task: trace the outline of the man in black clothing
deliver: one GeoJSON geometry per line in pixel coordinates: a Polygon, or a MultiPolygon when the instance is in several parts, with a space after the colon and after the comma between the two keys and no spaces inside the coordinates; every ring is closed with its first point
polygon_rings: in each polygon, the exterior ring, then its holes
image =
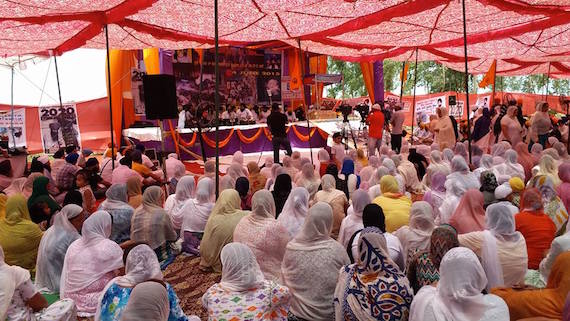
{"type": "Polygon", "coordinates": [[[267,124],[271,132],[272,136],[272,140],[274,155],[274,162],[279,164],[279,151],[281,146],[284,145],[286,150],[286,154],[290,156],[292,153],[290,142],[287,137],[286,130],[286,125],[288,121],[286,115],[280,112],[279,105],[273,102],[271,114],[267,117],[267,124]]]}

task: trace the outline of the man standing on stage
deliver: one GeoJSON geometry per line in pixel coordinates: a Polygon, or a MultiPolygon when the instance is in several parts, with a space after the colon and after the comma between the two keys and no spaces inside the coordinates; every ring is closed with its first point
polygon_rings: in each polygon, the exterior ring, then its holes
{"type": "Polygon", "coordinates": [[[289,157],[292,153],[291,146],[286,133],[286,124],[288,123],[287,116],[281,112],[278,104],[273,102],[271,114],[267,117],[267,124],[270,130],[272,135],[272,139],[274,155],[274,162],[279,164],[279,151],[281,146],[284,145],[286,150],[286,153],[289,157]]]}
{"type": "Polygon", "coordinates": [[[381,106],[376,102],[372,107],[371,113],[369,115],[366,122],[369,126],[368,137],[368,147],[369,157],[375,155],[375,151],[378,150],[379,155],[382,142],[382,138],[384,125],[385,120],[383,112],[381,110],[381,106]]]}
{"type": "Polygon", "coordinates": [[[402,141],[403,125],[405,118],[405,114],[400,104],[395,106],[395,110],[391,117],[391,123],[392,127],[391,136],[391,144],[392,150],[399,154],[400,152],[402,141]]]}

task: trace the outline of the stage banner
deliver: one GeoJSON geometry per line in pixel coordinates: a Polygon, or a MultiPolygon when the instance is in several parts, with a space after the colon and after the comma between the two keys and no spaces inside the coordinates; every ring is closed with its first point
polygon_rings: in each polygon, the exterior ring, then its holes
{"type": "MultiPolygon", "coordinates": [[[[280,52],[267,51],[233,47],[221,47],[219,51],[220,81],[220,88],[219,92],[222,103],[243,103],[252,105],[262,102],[280,102],[282,98],[281,69],[282,58],[280,52]]],[[[173,62],[173,71],[176,78],[176,85],[179,106],[192,102],[196,105],[199,101],[200,84],[202,84],[201,92],[202,100],[214,102],[215,88],[214,68],[215,64],[213,49],[203,50],[202,75],[200,80],[200,60],[197,50],[175,50],[173,62]]]]}
{"type": "Polygon", "coordinates": [[[488,108],[490,107],[491,95],[487,95],[483,96],[478,96],[476,103],[476,105],[477,107],[488,108]]]}
{"type": "Polygon", "coordinates": [[[442,107],[446,107],[446,96],[437,96],[439,97],[435,97],[419,101],[416,102],[415,111],[416,114],[422,114],[422,113],[428,116],[434,114],[436,109],[442,107]]]}
{"type": "Polygon", "coordinates": [[[14,110],[13,125],[13,133],[11,129],[12,127],[12,114],[10,110],[0,112],[0,141],[4,142],[8,141],[8,145],[10,148],[14,146],[14,141],[17,148],[27,146],[26,141],[25,108],[19,108],[14,110]]]}
{"type": "Polygon", "coordinates": [[[131,68],[131,90],[134,106],[135,115],[140,116],[145,115],[144,93],[143,88],[143,76],[147,73],[137,68],[131,68]]]}
{"type": "Polygon", "coordinates": [[[63,104],[63,106],[45,106],[39,107],[40,128],[41,130],[42,142],[45,153],[54,153],[60,148],[73,145],[80,148],[80,133],[76,107],[76,104],[63,104]]]}
{"type": "Polygon", "coordinates": [[[300,88],[296,89],[291,89],[290,86],[291,77],[289,76],[282,76],[281,79],[281,94],[282,100],[286,101],[287,100],[298,100],[302,99],[302,92],[300,88]]]}
{"type": "Polygon", "coordinates": [[[450,110],[449,115],[455,117],[457,120],[457,118],[461,118],[463,117],[464,109],[464,101],[460,100],[456,100],[456,105],[454,105],[450,106],[450,110]]]}
{"type": "MultiPolygon", "coordinates": [[[[385,103],[386,103],[392,106],[396,105],[400,103],[400,97],[396,95],[390,94],[385,94],[385,103]]],[[[403,111],[407,112],[410,111],[411,105],[411,103],[407,101],[403,101],[403,111]]]]}

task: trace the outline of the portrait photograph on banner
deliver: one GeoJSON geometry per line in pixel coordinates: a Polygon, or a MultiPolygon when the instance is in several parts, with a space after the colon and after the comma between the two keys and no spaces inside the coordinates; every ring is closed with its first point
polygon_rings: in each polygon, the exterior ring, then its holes
{"type": "Polygon", "coordinates": [[[61,106],[43,106],[39,107],[40,127],[44,152],[49,153],[54,153],[60,148],[73,145],[79,148],[81,140],[78,120],[76,106],[75,104],[64,104],[61,106]]]}
{"type": "Polygon", "coordinates": [[[27,146],[26,139],[25,112],[25,108],[17,108],[19,109],[14,109],[13,120],[11,111],[7,110],[0,112],[0,141],[3,142],[3,145],[11,147],[23,147],[27,146]],[[8,141],[8,144],[4,143],[8,141]]]}

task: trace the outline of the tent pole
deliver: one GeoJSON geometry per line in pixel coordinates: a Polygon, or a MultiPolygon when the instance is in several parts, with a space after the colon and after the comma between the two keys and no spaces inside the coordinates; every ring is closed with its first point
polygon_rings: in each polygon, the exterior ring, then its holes
{"type": "Polygon", "coordinates": [[[497,63],[495,63],[495,68],[493,76],[493,88],[491,100],[489,103],[489,110],[492,110],[494,104],[494,100],[496,89],[496,77],[497,63]]]}
{"type": "MultiPolygon", "coordinates": [[[[305,96],[304,93],[304,85],[305,71],[305,67],[303,61],[302,50],[301,45],[299,37],[297,40],[299,48],[299,52],[300,64],[302,72],[302,77],[301,82],[303,97],[305,96]]],[[[313,159],[311,139],[311,130],[310,126],[308,108],[307,104],[303,104],[305,105],[305,115],[307,123],[308,133],[309,138],[308,142],[310,150],[311,162],[314,165],[313,159]]],[[[317,89],[316,92],[318,91],[317,89]]]]}
{"type": "MultiPolygon", "coordinates": [[[[465,78],[464,76],[465,81],[466,103],[467,110],[469,111],[470,107],[469,98],[469,81],[467,53],[467,49],[466,18],[466,11],[465,0],[462,0],[462,12],[463,20],[464,52],[465,74],[465,78]]],[[[471,140],[471,123],[470,118],[468,113],[467,117],[468,127],[467,125],[468,142],[469,160],[469,164],[472,164],[471,140]]]]}
{"type": "MultiPolygon", "coordinates": [[[[414,85],[412,109],[413,109],[412,116],[411,138],[411,144],[413,144],[413,139],[414,123],[416,120],[415,110],[416,94],[417,75],[418,55],[418,48],[416,47],[415,67],[414,68],[414,85]]],[[[404,106],[402,104],[402,110],[404,106]]]]}
{"type": "Polygon", "coordinates": [[[215,151],[216,175],[215,184],[216,182],[216,200],[219,196],[219,180],[220,182],[219,173],[219,111],[220,107],[219,86],[219,46],[218,23],[218,0],[214,0],[214,16],[215,38],[215,119],[215,140],[216,144],[215,151]]]}
{"type": "MultiPolygon", "coordinates": [[[[110,123],[111,145],[112,169],[116,168],[115,167],[115,151],[114,136],[113,119],[112,106],[111,81],[110,58],[109,40],[108,33],[108,25],[104,25],[105,33],[106,45],[107,67],[107,77],[108,87],[109,107],[110,123]]],[[[57,71],[57,66],[56,69],[57,71]]]]}
{"type": "Polygon", "coordinates": [[[400,103],[402,103],[403,96],[403,92],[404,88],[403,89],[404,83],[404,77],[407,75],[404,75],[406,63],[406,61],[405,60],[402,64],[401,78],[401,82],[400,87],[401,85],[400,99],[400,103]]]}
{"type": "Polygon", "coordinates": [[[545,93],[546,91],[545,102],[547,102],[549,93],[549,84],[550,74],[551,66],[551,62],[549,62],[548,66],[548,70],[546,84],[545,93]]]}
{"type": "Polygon", "coordinates": [[[62,108],[63,107],[61,94],[59,77],[57,59],[55,52],[54,54],[54,61],[56,77],[57,87],[58,91],[60,108],[62,108]]]}
{"type": "Polygon", "coordinates": [[[11,67],[11,96],[10,94],[11,100],[11,111],[10,126],[11,134],[13,142],[13,147],[15,150],[16,146],[16,142],[14,132],[14,81],[14,70],[15,66],[11,64],[10,69],[11,67]]]}

